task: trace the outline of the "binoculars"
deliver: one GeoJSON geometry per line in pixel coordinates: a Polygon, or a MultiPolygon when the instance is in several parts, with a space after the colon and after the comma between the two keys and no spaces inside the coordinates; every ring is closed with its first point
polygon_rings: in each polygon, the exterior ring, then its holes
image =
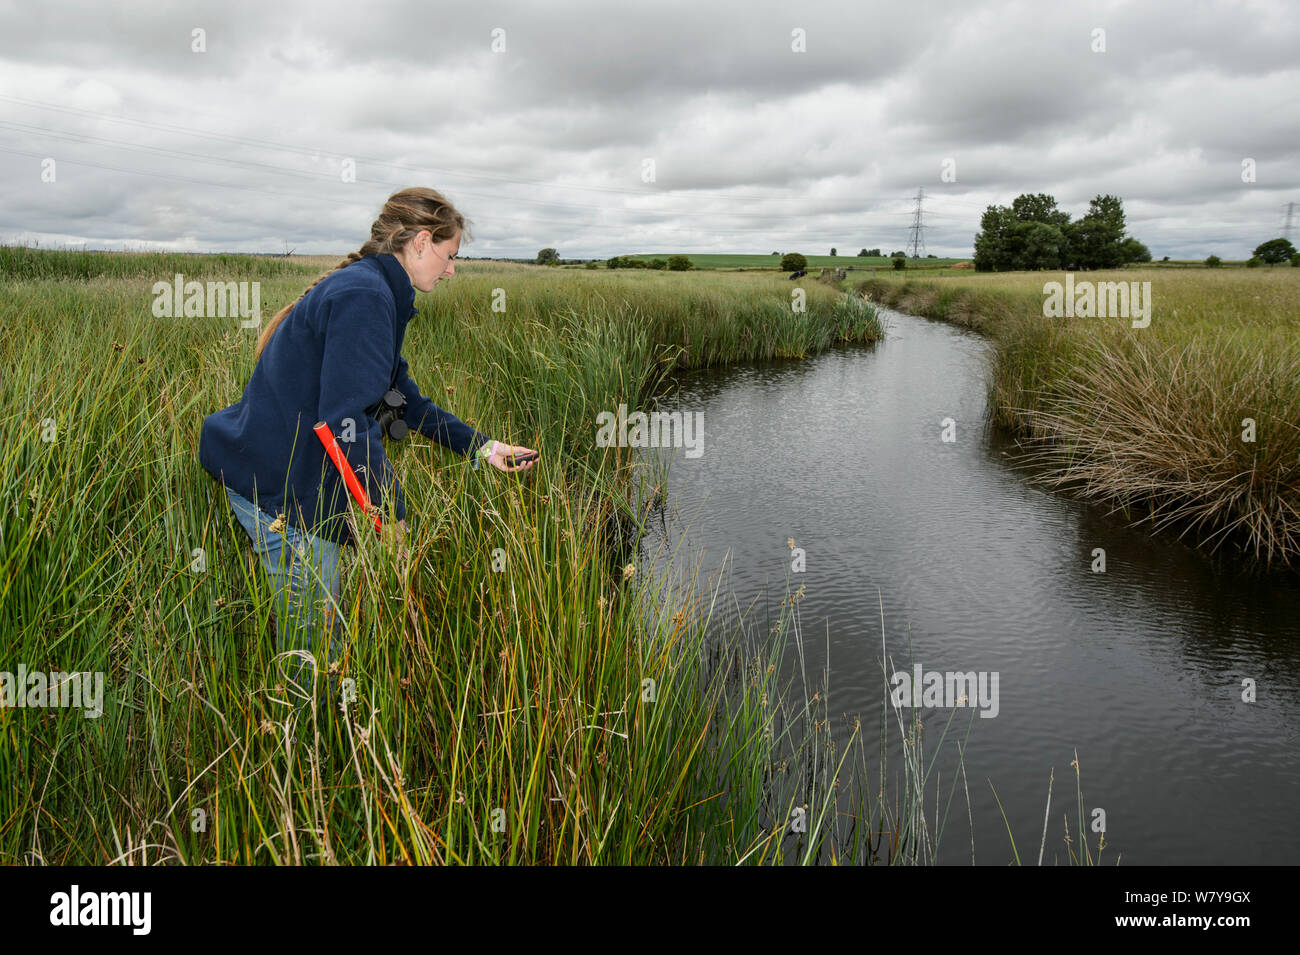
{"type": "Polygon", "coordinates": [[[379,422],[383,434],[393,440],[402,440],[410,430],[404,419],[407,403],[405,395],[397,389],[390,389],[377,404],[366,410],[379,422]]]}

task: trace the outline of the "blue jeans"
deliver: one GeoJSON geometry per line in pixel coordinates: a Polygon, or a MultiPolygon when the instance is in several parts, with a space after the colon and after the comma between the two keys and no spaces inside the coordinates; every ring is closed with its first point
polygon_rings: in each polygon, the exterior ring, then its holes
{"type": "MultiPolygon", "coordinates": [[[[339,606],[341,546],[286,524],[282,532],[270,530],[275,518],[226,486],[226,493],[237,518],[249,536],[269,578],[275,597],[275,616],[279,651],[302,650],[315,654],[324,650],[330,663],[339,660],[342,640],[335,607],[339,606]]],[[[309,675],[304,684],[310,688],[309,675]]]]}

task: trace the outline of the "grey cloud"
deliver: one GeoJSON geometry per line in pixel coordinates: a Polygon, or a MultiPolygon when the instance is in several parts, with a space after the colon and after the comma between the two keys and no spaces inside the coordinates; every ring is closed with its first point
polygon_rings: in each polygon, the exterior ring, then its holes
{"type": "Polygon", "coordinates": [[[1100,191],[1125,197],[1131,230],[1160,256],[1241,255],[1276,232],[1280,203],[1300,197],[1300,160],[1295,143],[1298,15],[1287,3],[919,3],[883,5],[512,3],[474,5],[220,2],[169,8],[120,1],[0,6],[0,237],[58,236],[107,245],[144,241],[162,246],[278,250],[284,240],[307,252],[343,252],[357,246],[387,193],[417,181],[440,187],[474,220],[477,239],[465,253],[530,256],[546,244],[571,257],[641,250],[744,251],[904,244],[913,193],[925,187],[930,251],[967,256],[983,207],[1027,191],[1048,191],[1074,212],[1100,191]],[[58,184],[39,182],[41,157],[60,160],[58,184]],[[1259,182],[1240,183],[1240,160],[1249,155],[1259,161],[1259,182]],[[358,182],[344,185],[337,174],[345,156],[357,160],[358,182]],[[208,53],[190,53],[190,29],[206,29],[208,53]],[[794,28],[807,30],[807,54],[789,49],[794,28]],[[491,30],[505,29],[507,53],[490,52],[491,30]],[[1089,49],[1093,28],[1106,29],[1106,53],[1089,49]],[[657,162],[657,182],[639,180],[644,157],[657,162]],[[957,162],[958,182],[940,182],[940,163],[957,162]],[[110,123],[125,116],[148,125],[110,123]]]}

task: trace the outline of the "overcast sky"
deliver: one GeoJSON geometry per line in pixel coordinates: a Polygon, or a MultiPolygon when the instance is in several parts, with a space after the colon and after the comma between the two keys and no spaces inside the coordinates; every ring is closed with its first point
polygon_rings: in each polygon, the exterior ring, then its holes
{"type": "Polygon", "coordinates": [[[1025,192],[1047,192],[1076,217],[1099,192],[1122,196],[1131,232],[1157,256],[1245,258],[1258,242],[1281,235],[1286,203],[1300,200],[1300,4],[1293,2],[1089,2],[710,2],[586,3],[276,2],[241,0],[173,5],[115,0],[0,2],[0,241],[92,247],[344,253],[360,246],[386,195],[408,184],[439,188],[472,222],[462,255],[528,257],[551,245],[566,259],[639,252],[853,253],[879,245],[885,253],[907,246],[917,191],[924,188],[924,242],[935,255],[969,256],[982,209],[1025,192]],[[1242,182],[1245,159],[1255,162],[1255,182],[1242,182]]]}

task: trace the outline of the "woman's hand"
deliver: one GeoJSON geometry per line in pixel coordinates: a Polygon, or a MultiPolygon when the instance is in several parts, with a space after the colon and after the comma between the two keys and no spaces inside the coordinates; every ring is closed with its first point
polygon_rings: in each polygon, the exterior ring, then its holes
{"type": "Polygon", "coordinates": [[[498,441],[494,452],[488,459],[491,464],[498,469],[507,472],[528,470],[537,462],[536,458],[521,464],[511,465],[506,463],[507,459],[515,455],[532,454],[537,453],[534,449],[506,444],[498,441]]]}

